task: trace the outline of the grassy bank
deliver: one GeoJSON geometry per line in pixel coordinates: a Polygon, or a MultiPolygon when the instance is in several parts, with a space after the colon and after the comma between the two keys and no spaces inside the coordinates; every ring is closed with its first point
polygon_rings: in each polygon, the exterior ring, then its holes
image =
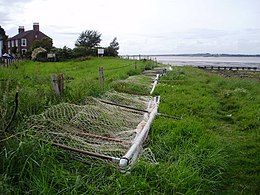
{"type": "Polygon", "coordinates": [[[111,83],[116,80],[125,79],[130,75],[139,74],[146,69],[150,69],[155,65],[150,61],[131,61],[122,59],[110,58],[91,58],[84,61],[51,62],[45,63],[27,61],[15,64],[8,68],[4,67],[0,67],[0,125],[0,130],[3,130],[7,125],[14,109],[15,100],[14,102],[16,89],[18,88],[19,94],[19,108],[15,123],[11,128],[15,128],[20,121],[24,120],[28,116],[41,113],[47,108],[51,106],[62,102],[73,103],[78,103],[88,96],[99,96],[104,92],[99,79],[99,67],[103,67],[104,71],[105,85],[105,91],[110,89],[111,83]],[[54,75],[58,75],[63,73],[65,78],[65,86],[64,95],[61,97],[57,96],[52,88],[51,77],[54,75]]]}
{"type": "MultiPolygon", "coordinates": [[[[166,148],[170,153],[173,162],[178,162],[179,159],[186,158],[193,169],[200,170],[202,175],[206,174],[208,183],[207,186],[213,185],[214,187],[210,189],[217,194],[259,194],[260,173],[259,166],[260,161],[259,148],[259,132],[260,124],[259,120],[260,112],[260,100],[259,73],[254,74],[254,79],[242,79],[238,77],[224,77],[214,73],[206,72],[186,67],[184,68],[177,68],[162,80],[172,80],[172,82],[163,82],[157,89],[157,93],[162,95],[162,101],[160,105],[160,112],[175,115],[184,118],[181,122],[176,123],[154,124],[155,132],[151,135],[155,136],[154,151],[160,151],[159,148],[166,148]],[[218,184],[213,182],[217,177],[220,179],[218,184]]],[[[167,158],[166,161],[170,160],[166,154],[167,158]]]]}
{"type": "MultiPolygon", "coordinates": [[[[26,132],[19,135],[2,143],[0,158],[0,193],[9,194],[95,194],[259,194],[259,158],[259,139],[260,93],[259,82],[253,79],[227,78],[220,75],[188,67],[176,67],[162,79],[154,93],[161,96],[159,112],[183,118],[179,120],[157,117],[150,132],[148,146],[152,151],[158,164],[143,158],[133,166],[130,175],[124,175],[120,173],[116,165],[88,159],[83,161],[77,160],[69,153],[40,142],[27,136],[26,132]]],[[[63,99],[56,99],[49,86],[45,85],[47,101],[42,102],[38,100],[44,96],[27,95],[32,103],[31,109],[36,111],[19,111],[28,115],[42,112],[49,105],[63,101],[75,103],[89,95],[96,96],[102,93],[99,86],[97,67],[101,65],[110,72],[105,77],[107,81],[114,85],[113,81],[125,79],[130,75],[138,73],[135,69],[132,61],[117,59],[95,59],[90,61],[78,62],[67,62],[67,65],[57,64],[58,68],[49,67],[44,64],[22,64],[18,69],[6,70],[11,73],[1,74],[1,78],[8,78],[7,75],[15,75],[15,71],[24,68],[24,74],[31,78],[49,78],[50,74],[63,72],[72,80],[67,83],[68,90],[63,99]],[[111,68],[104,65],[112,63],[111,68]]],[[[30,82],[22,78],[28,78],[18,74],[11,78],[21,78],[20,82],[29,83],[21,86],[30,86],[30,82]]],[[[147,62],[139,61],[138,65],[140,72],[147,66],[147,62]]],[[[43,84],[38,84],[39,89],[45,88],[43,84]]],[[[109,89],[110,83],[105,88],[109,89]]],[[[20,90],[26,92],[25,88],[20,90]]],[[[144,157],[148,157],[147,153],[144,157]]]]}

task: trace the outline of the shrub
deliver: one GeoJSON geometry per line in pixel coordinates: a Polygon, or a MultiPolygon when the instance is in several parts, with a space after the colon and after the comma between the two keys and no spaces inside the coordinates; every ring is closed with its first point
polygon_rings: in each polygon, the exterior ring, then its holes
{"type": "Polygon", "coordinates": [[[32,60],[37,61],[43,61],[43,62],[47,61],[47,51],[43,48],[39,47],[39,48],[34,49],[31,56],[32,58],[32,60]]]}

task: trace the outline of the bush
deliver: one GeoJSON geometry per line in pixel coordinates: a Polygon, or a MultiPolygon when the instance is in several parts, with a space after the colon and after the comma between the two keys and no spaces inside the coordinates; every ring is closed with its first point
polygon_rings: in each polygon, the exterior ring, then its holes
{"type": "Polygon", "coordinates": [[[93,48],[95,49],[88,49],[84,47],[77,47],[73,49],[73,53],[75,58],[83,57],[88,56],[97,56],[97,49],[93,48]]]}
{"type": "Polygon", "coordinates": [[[46,62],[47,60],[47,51],[43,48],[39,47],[39,48],[34,49],[31,56],[32,58],[32,60],[37,61],[46,62]]]}
{"type": "Polygon", "coordinates": [[[61,49],[62,48],[56,48],[51,51],[54,52],[56,55],[56,57],[58,61],[62,61],[74,58],[74,55],[73,50],[65,46],[61,49]]]}

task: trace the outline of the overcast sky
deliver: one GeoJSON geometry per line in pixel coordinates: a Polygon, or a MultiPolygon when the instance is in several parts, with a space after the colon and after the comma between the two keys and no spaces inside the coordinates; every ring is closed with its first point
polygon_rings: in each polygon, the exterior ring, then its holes
{"type": "Polygon", "coordinates": [[[108,46],[114,37],[117,37],[120,47],[119,54],[159,54],[202,53],[227,53],[260,54],[260,0],[71,0],[0,0],[0,24],[5,30],[7,34],[11,37],[17,34],[18,26],[24,26],[26,30],[31,30],[34,22],[38,22],[42,32],[53,38],[54,46],[59,47],[67,46],[73,48],[77,38],[82,31],[87,30],[96,30],[102,34],[102,39],[101,46],[108,46]]]}

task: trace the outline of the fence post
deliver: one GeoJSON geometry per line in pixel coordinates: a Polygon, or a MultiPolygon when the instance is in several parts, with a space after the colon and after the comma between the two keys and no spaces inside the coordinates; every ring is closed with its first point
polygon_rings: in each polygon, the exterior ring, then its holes
{"type": "Polygon", "coordinates": [[[58,95],[62,96],[64,93],[64,74],[59,74],[61,75],[56,76],[58,75],[53,75],[51,79],[53,89],[57,95],[58,95]]]}
{"type": "Polygon", "coordinates": [[[100,80],[102,87],[103,92],[104,90],[104,78],[103,67],[99,67],[99,72],[100,80]]]}
{"type": "Polygon", "coordinates": [[[52,75],[51,80],[53,89],[57,95],[60,95],[59,87],[58,83],[58,79],[56,75],[52,75]]]}

